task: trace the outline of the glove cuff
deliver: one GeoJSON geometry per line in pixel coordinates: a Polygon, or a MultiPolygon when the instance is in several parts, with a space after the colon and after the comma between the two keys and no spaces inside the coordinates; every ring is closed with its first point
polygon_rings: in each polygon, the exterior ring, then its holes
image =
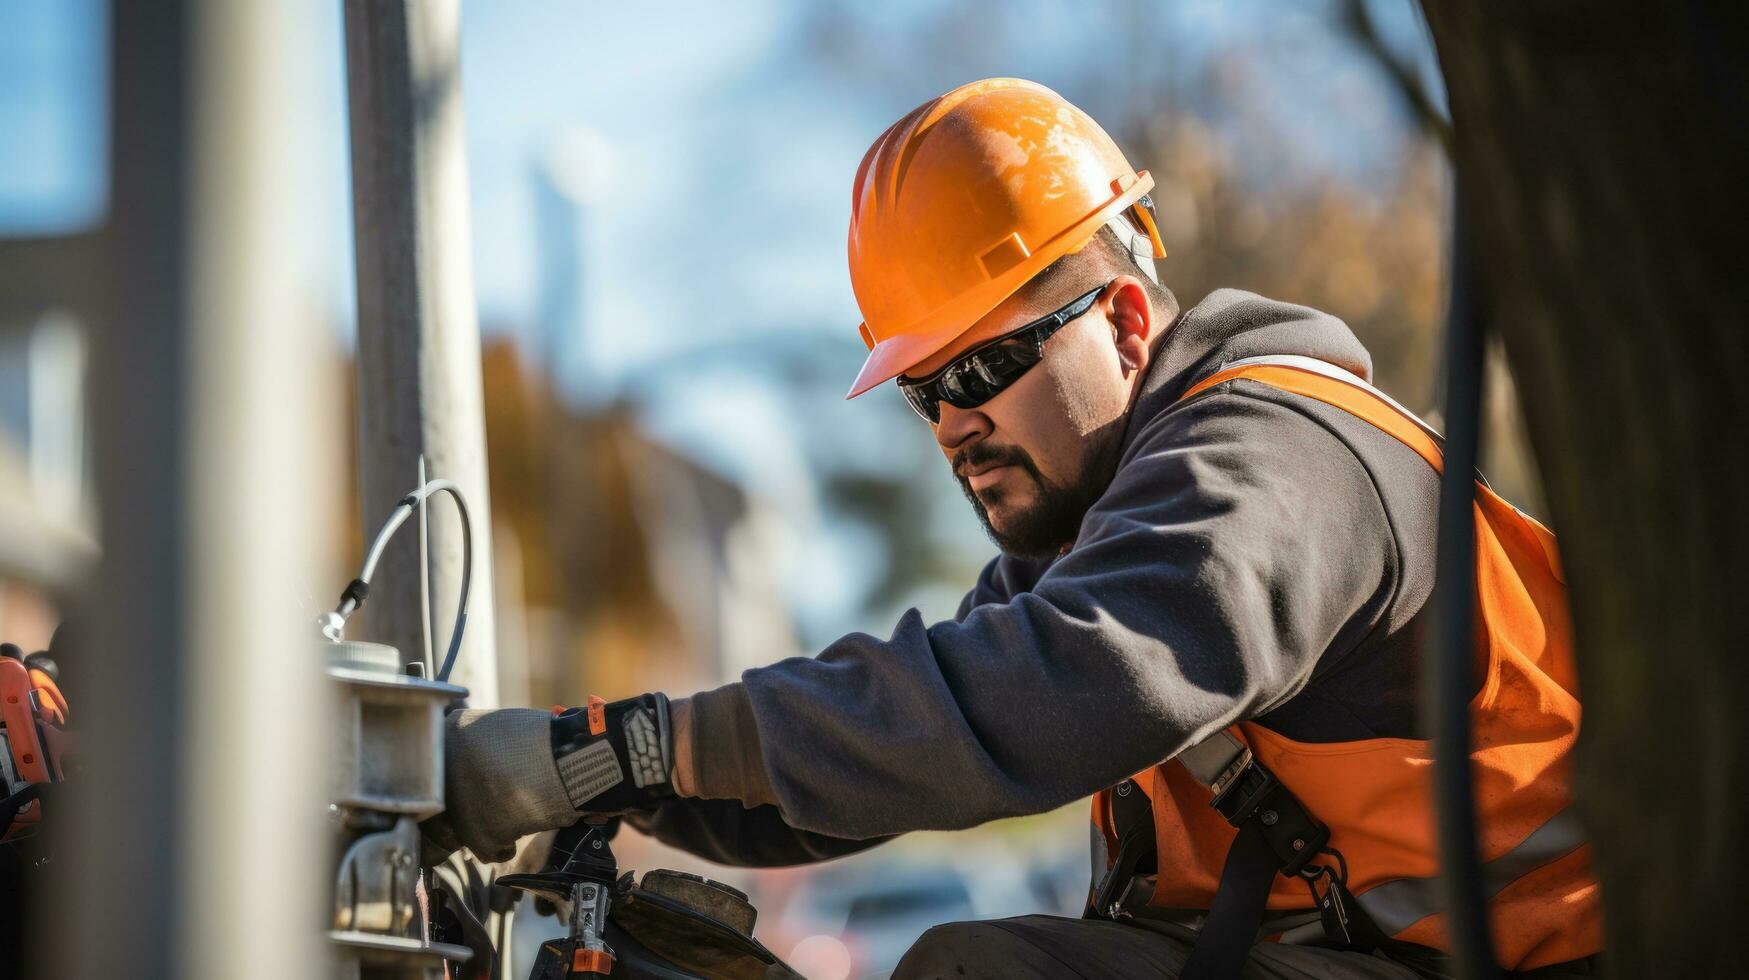
{"type": "Polygon", "coordinates": [[[572,708],[551,718],[551,750],[568,799],[575,810],[605,813],[650,808],[675,795],[671,780],[673,753],[668,699],[659,692],[609,703],[593,697],[586,707],[572,708]]]}

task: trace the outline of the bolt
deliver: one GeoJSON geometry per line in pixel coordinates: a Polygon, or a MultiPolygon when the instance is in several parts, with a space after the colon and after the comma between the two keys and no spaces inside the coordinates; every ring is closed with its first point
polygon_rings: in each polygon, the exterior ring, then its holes
{"type": "Polygon", "coordinates": [[[1266,810],[1260,816],[1261,822],[1266,826],[1274,826],[1279,820],[1278,814],[1272,810],[1266,810]]]}

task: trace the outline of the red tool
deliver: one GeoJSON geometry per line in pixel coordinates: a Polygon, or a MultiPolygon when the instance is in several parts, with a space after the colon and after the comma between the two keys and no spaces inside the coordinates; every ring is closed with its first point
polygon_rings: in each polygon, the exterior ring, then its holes
{"type": "Polygon", "coordinates": [[[0,656],[0,791],[0,840],[10,840],[30,834],[41,820],[42,806],[37,787],[66,779],[64,763],[74,752],[74,736],[63,727],[67,716],[67,703],[50,673],[13,655],[0,656]]]}

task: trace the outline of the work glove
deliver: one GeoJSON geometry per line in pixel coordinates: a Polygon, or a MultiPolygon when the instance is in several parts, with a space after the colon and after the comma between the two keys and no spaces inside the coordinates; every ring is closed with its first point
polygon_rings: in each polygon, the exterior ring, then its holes
{"type": "Polygon", "coordinates": [[[667,697],[658,693],[609,703],[592,697],[588,705],[555,714],[535,709],[463,710],[450,713],[445,722],[445,811],[424,823],[425,835],[445,853],[463,845],[484,861],[500,862],[513,857],[517,840],[526,835],[568,826],[585,816],[605,816],[653,808],[675,795],[670,776],[673,758],[667,697]]]}

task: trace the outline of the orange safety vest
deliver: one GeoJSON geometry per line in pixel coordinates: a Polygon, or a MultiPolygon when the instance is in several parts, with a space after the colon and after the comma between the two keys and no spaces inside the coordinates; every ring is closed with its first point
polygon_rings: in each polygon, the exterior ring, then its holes
{"type": "MultiPolygon", "coordinates": [[[[1581,720],[1566,593],[1553,534],[1476,481],[1477,655],[1486,665],[1485,680],[1471,704],[1478,833],[1496,957],[1507,969],[1522,970],[1582,958],[1602,950],[1600,892],[1591,868],[1592,854],[1571,806],[1571,755],[1581,720]]],[[[1247,720],[1229,729],[1331,831],[1330,846],[1346,857],[1349,890],[1383,933],[1392,938],[1450,951],[1437,876],[1437,853],[1430,745],[1427,740],[1387,738],[1331,743],[1300,743],[1247,720]]],[[[1210,909],[1236,829],[1210,806],[1211,792],[1173,759],[1133,777],[1153,807],[1158,877],[1150,905],[1176,909],[1210,909]]],[[[1250,380],[1341,408],[1406,444],[1438,471],[1444,462],[1439,442],[1414,416],[1356,376],[1308,357],[1251,358],[1192,385],[1184,400],[1233,379],[1250,380]]],[[[1272,910],[1308,909],[1308,892],[1302,884],[1277,875],[1266,906],[1272,910]]],[[[1094,797],[1093,819],[1110,855],[1116,852],[1111,789],[1094,797]]]]}

